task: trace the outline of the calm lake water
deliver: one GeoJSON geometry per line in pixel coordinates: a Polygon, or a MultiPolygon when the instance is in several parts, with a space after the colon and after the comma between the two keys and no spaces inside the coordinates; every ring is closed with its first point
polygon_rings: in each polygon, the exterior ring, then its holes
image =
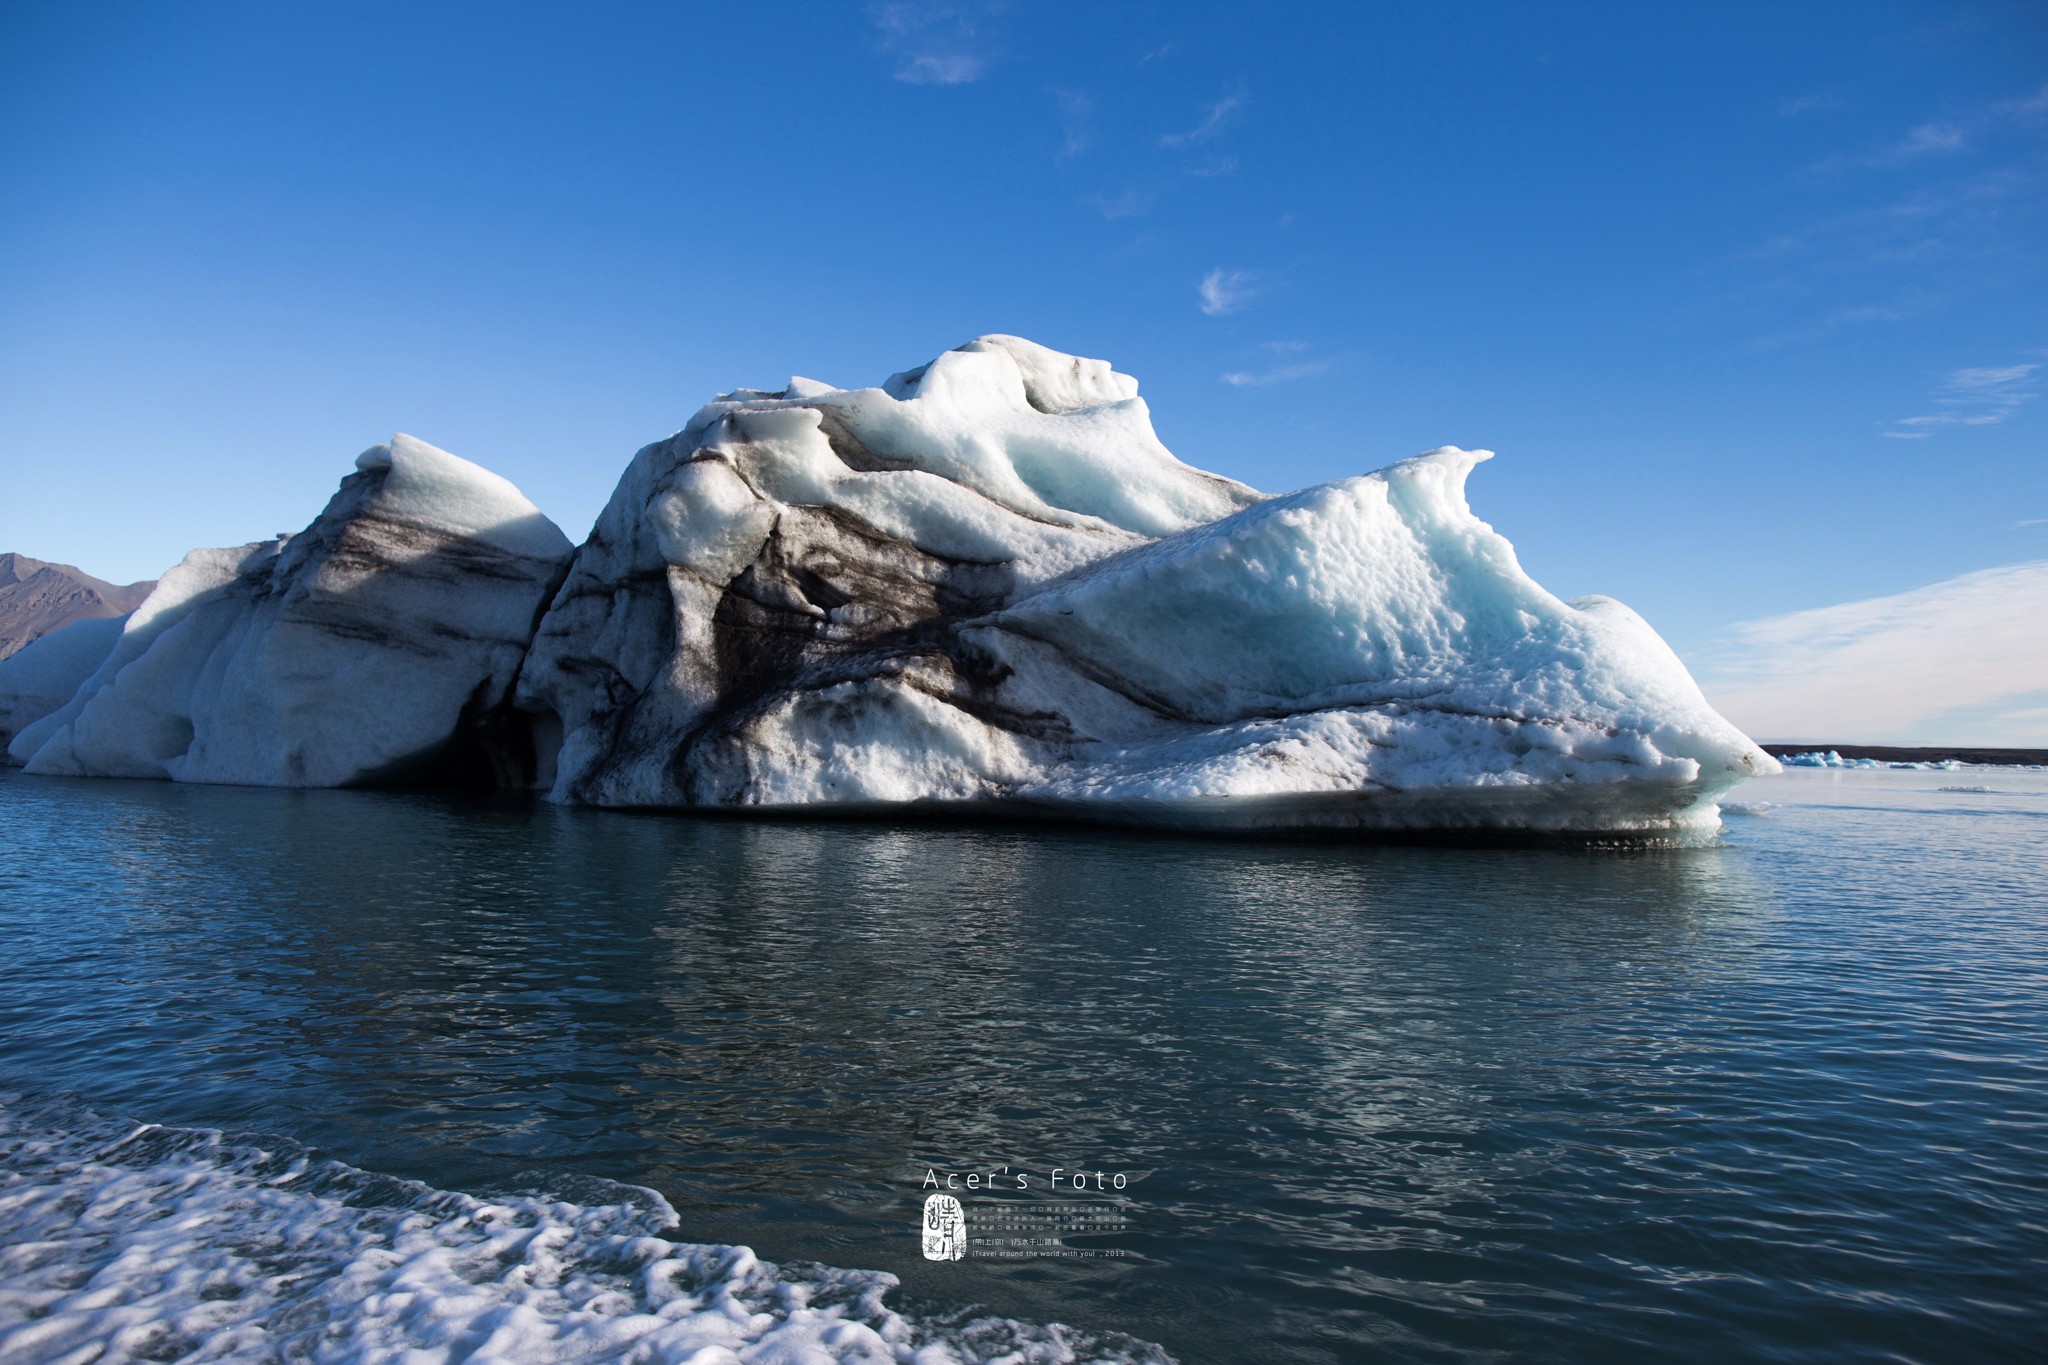
{"type": "Polygon", "coordinates": [[[76,1106],[113,1118],[290,1138],[354,1166],[470,1193],[651,1187],[676,1208],[679,1239],[748,1244],[763,1258],[893,1271],[902,1303],[1131,1333],[1187,1361],[2017,1360],[2048,1336],[2048,772],[1796,771],[1742,788],[1719,847],[1641,853],[1263,843],[1055,829],[734,822],[406,794],[271,791],[0,776],[0,1087],[47,1126],[76,1106]],[[918,1241],[924,1197],[953,1172],[972,1236],[1065,1234],[1008,1256],[926,1261],[918,1241]],[[1010,1187],[967,1190],[965,1174],[992,1171],[1010,1187]],[[1047,1184],[1086,1171],[1084,1194],[1047,1184]]]}

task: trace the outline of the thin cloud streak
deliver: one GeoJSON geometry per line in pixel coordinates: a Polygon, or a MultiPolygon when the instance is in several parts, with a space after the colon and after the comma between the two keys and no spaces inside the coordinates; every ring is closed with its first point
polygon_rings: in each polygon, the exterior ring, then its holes
{"type": "Polygon", "coordinates": [[[1968,139],[1963,128],[1951,123],[1927,123],[1915,127],[1895,143],[1873,152],[1829,157],[1808,167],[1807,174],[1820,177],[1835,176],[1858,169],[1874,170],[1895,169],[1936,154],[1960,151],[1966,146],[1968,139]]]}
{"type": "Polygon", "coordinates": [[[1930,123],[1914,127],[1901,142],[1879,156],[1880,164],[1897,164],[1933,153],[1957,150],[1965,145],[1966,140],[1963,130],[1951,124],[1930,123]]]}
{"type": "Polygon", "coordinates": [[[970,54],[944,54],[929,53],[915,55],[895,73],[895,79],[904,83],[931,85],[952,85],[972,83],[982,75],[983,65],[981,59],[970,54]]]}
{"type": "Polygon", "coordinates": [[[1227,372],[1220,376],[1224,383],[1237,387],[1259,387],[1320,376],[1330,369],[1332,363],[1326,359],[1290,365],[1276,366],[1260,372],[1239,371],[1227,372]]]}
{"type": "Polygon", "coordinates": [[[2044,84],[2040,89],[2031,95],[2001,102],[1994,107],[1996,114],[2024,119],[2048,115],[2048,84],[2044,84]]]}
{"type": "MultiPolygon", "coordinates": [[[[2048,85],[2030,95],[1993,102],[1944,120],[1933,120],[1914,126],[1898,141],[1870,153],[1832,156],[1808,168],[1809,174],[1834,175],[1857,169],[1887,170],[1909,165],[1928,157],[1962,151],[2010,121],[2030,121],[2048,114],[2048,85]]],[[[1782,108],[1780,113],[1790,113],[1817,106],[1795,101],[1782,108]]]]}
{"type": "Polygon", "coordinates": [[[1093,109],[1092,102],[1084,92],[1066,89],[1054,89],[1053,95],[1061,110],[1063,139],[1062,148],[1056,159],[1065,160],[1081,155],[1093,145],[1093,137],[1090,125],[1093,109]]]}
{"type": "Polygon", "coordinates": [[[1234,115],[1248,103],[1248,96],[1241,88],[1212,105],[1203,120],[1193,128],[1183,132],[1164,135],[1159,139],[1162,146],[1178,149],[1203,144],[1219,135],[1234,115]]]}
{"type": "Polygon", "coordinates": [[[1953,297],[1980,289],[1986,281],[2033,271],[2043,255],[2032,220],[2038,216],[2039,157],[2032,157],[1926,183],[1884,202],[1823,218],[1777,236],[1728,260],[1731,267],[1763,270],[1731,299],[1754,306],[1835,296],[1839,305],[1802,325],[1779,325],[1750,344],[1766,349],[1815,341],[1846,327],[1906,320],[1946,307],[1953,297]]]}
{"type": "Polygon", "coordinates": [[[1734,626],[1720,646],[1701,660],[1695,672],[1710,700],[1737,725],[1761,739],[1953,743],[1961,711],[1989,712],[1968,724],[1992,727],[1992,742],[2018,743],[2026,738],[2019,703],[2048,688],[2048,593],[2048,559],[1980,571],[1901,594],[1788,614],[1734,626]]]}
{"type": "Polygon", "coordinates": [[[1150,194],[1136,187],[1129,187],[1114,196],[1094,196],[1088,200],[1105,218],[1113,221],[1142,215],[1150,210],[1153,201],[1150,194]]]}
{"type": "Polygon", "coordinates": [[[1810,94],[1783,100],[1778,109],[1779,117],[1796,117],[1807,113],[1833,110],[1841,107],[1841,100],[1833,94],[1810,94]]]}
{"type": "Polygon", "coordinates": [[[1002,8],[1000,4],[950,4],[919,0],[891,0],[870,6],[869,18],[882,35],[882,49],[901,59],[893,78],[907,84],[948,86],[972,83],[980,78],[987,64],[976,49],[977,20],[1002,8]]]}
{"type": "Polygon", "coordinates": [[[2038,385],[2031,376],[2042,367],[2034,362],[2004,366],[1961,368],[1948,373],[1931,401],[1938,411],[1896,420],[1882,435],[1894,439],[1923,440],[1939,429],[1958,426],[1977,427],[2001,424],[2038,394],[2038,385]]]}
{"type": "Polygon", "coordinates": [[[1201,311],[1208,316],[1224,316],[1239,311],[1250,303],[1257,293],[1255,272],[1244,270],[1229,270],[1219,267],[1208,272],[1197,285],[1201,311]]]}
{"type": "Polygon", "coordinates": [[[1759,338],[1750,343],[1756,349],[1767,350],[1821,339],[1845,327],[1860,326],[1904,320],[1914,315],[1914,309],[1902,304],[1888,306],[1868,305],[1835,309],[1813,324],[1759,338]]]}

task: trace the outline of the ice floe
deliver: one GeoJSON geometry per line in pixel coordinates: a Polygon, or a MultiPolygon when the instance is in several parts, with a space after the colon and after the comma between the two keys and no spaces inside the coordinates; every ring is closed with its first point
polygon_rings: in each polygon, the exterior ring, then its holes
{"type": "Polygon", "coordinates": [[[1885,769],[1931,771],[1948,771],[1957,770],[1970,766],[1959,760],[1953,759],[1921,761],[1882,760],[1868,757],[1846,758],[1835,750],[1814,750],[1781,755],[1778,760],[1783,766],[1797,768],[1870,769],[1885,769]]]}

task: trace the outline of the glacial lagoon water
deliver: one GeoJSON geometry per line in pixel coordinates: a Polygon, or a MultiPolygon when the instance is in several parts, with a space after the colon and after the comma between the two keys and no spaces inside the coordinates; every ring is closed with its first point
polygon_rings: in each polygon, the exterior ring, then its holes
{"type": "MultiPolygon", "coordinates": [[[[39,1205],[23,1191],[88,1170],[128,1192],[95,1215],[145,1220],[206,1196],[206,1162],[246,1181],[212,1206],[254,1223],[279,1214],[301,1146],[325,1157],[324,1198],[445,1214],[465,1197],[360,1193],[386,1175],[576,1224],[672,1204],[678,1240],[747,1244],[764,1260],[886,1270],[902,1280],[887,1301],[928,1322],[1070,1323],[1082,1354],[1144,1358],[1124,1332],[1187,1361],[1976,1361],[2025,1358],[2048,1340],[2048,771],[1794,771],[1739,790],[1719,846],[1654,852],[1293,844],[1022,827],[763,822],[561,810],[523,801],[0,777],[0,1219],[0,1277],[43,1287],[0,1302],[18,1320],[80,1288],[50,1267],[84,1196],[39,1205]],[[949,1176],[969,1226],[961,1260],[925,1259],[920,1212],[949,1176]]],[[[555,1266],[610,1255],[581,1224],[551,1236],[555,1266]]],[[[204,1343],[159,1337],[137,1352],[167,1358],[204,1343]]]]}

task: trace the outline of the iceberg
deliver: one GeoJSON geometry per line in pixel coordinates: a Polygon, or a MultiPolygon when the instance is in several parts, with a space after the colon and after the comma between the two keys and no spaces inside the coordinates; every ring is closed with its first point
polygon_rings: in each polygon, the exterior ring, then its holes
{"type": "MultiPolygon", "coordinates": [[[[303,533],[239,547],[195,550],[161,579],[64,704],[21,728],[7,751],[31,773],[310,787],[401,781],[465,764],[489,766],[491,781],[514,786],[528,779],[518,734],[500,737],[502,714],[536,621],[574,549],[566,537],[506,480],[419,440],[400,435],[363,453],[326,508],[303,533]]],[[[37,643],[55,647],[69,630],[37,643]]]]}
{"type": "Polygon", "coordinates": [[[536,767],[553,800],[594,805],[774,811],[997,811],[1173,827],[1685,836],[1717,827],[1716,797],[1777,764],[1711,708],[1671,649],[1638,616],[1608,598],[1560,601],[1522,572],[1509,542],[1469,510],[1464,485],[1486,453],[1445,447],[1366,475],[1275,498],[1180,463],[1159,441],[1129,375],[1013,337],[992,334],[873,388],[843,390],[796,377],[782,391],[736,390],[705,406],[679,434],[638,452],[541,621],[514,696],[540,738],[536,767]]]}
{"type": "Polygon", "coordinates": [[[1602,596],[1563,602],[1524,574],[1508,541],[1470,511],[1465,484],[1489,452],[1443,447],[1368,474],[1277,497],[1183,464],[1159,441],[1134,378],[1016,337],[989,334],[872,388],[841,389],[809,379],[718,396],[676,434],[638,451],[581,548],[499,477],[406,435],[367,453],[303,534],[188,555],[119,626],[41,640],[0,676],[0,721],[18,729],[7,752],[31,772],[307,787],[424,782],[535,788],[568,805],[795,813],[991,813],[1220,830],[1503,832],[1682,839],[1718,827],[1717,797],[1778,764],[1712,709],[1671,649],[1634,612],[1602,596]]]}

